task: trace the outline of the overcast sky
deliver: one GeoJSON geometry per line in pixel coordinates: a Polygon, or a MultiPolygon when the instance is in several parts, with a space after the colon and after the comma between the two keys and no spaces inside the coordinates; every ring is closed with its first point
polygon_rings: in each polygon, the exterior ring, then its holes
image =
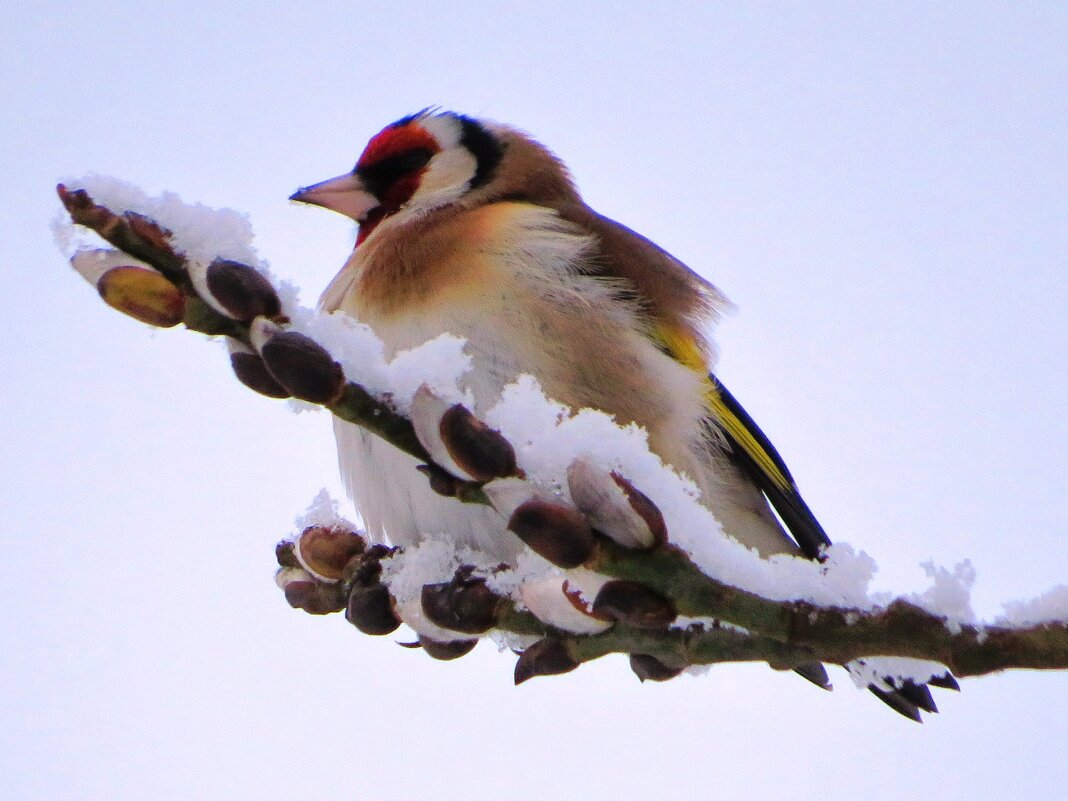
{"type": "Polygon", "coordinates": [[[567,161],[590,204],[662,244],[719,286],[739,308],[719,329],[722,377],[776,443],[831,537],[867,550],[880,565],[877,588],[908,592],[924,586],[923,561],[948,566],[972,559],[980,614],[1068,581],[1068,324],[1068,10],[1064,4],[717,4],[688,12],[664,3],[12,3],[0,15],[0,168],[6,201],[0,223],[0,376],[3,610],[0,625],[0,796],[12,799],[447,799],[698,798],[887,799],[1062,798],[1068,779],[1068,675],[1013,674],[964,682],[963,694],[937,693],[943,712],[920,727],[896,716],[835,670],[833,694],[760,666],[717,667],[704,677],[640,686],[620,657],[512,688],[513,657],[483,643],[467,658],[448,664],[357,633],[338,616],[316,619],[289,609],[273,583],[273,547],[322,486],[340,494],[328,419],[255,396],[233,381],[220,346],[183,331],[154,332],[107,309],[65,264],[50,235],[56,180],[95,171],[250,214],[260,252],[312,302],[351,249],[353,229],[342,217],[286,202],[294,188],[348,170],[368,138],[388,122],[432,103],[528,129],[567,161]]]}

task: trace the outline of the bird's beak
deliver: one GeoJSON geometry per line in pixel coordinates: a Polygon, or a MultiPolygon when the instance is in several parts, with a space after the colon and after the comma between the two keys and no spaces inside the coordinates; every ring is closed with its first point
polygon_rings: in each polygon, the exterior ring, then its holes
{"type": "Polygon", "coordinates": [[[348,173],[298,190],[289,199],[293,201],[316,205],[338,212],[358,222],[363,221],[371,210],[380,205],[379,199],[366,188],[359,176],[353,173],[348,173]]]}

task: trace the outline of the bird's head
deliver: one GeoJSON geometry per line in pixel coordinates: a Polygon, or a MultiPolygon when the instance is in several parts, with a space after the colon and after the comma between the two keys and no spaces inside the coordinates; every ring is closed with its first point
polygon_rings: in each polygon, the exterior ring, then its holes
{"type": "Polygon", "coordinates": [[[580,201],[566,168],[548,149],[516,129],[446,111],[424,110],[389,125],[370,140],[352,170],[342,175],[298,190],[289,199],[332,209],[358,222],[357,246],[383,221],[402,212],[419,213],[452,205],[472,206],[498,200],[518,200],[556,208],[580,201]]]}
{"type": "Polygon", "coordinates": [[[291,196],[291,200],[322,206],[350,217],[360,225],[357,243],[361,242],[384,220],[404,210],[424,211],[454,203],[488,183],[495,175],[506,147],[500,136],[488,125],[465,116],[449,112],[432,112],[428,110],[402,119],[388,126],[371,139],[350,172],[299,190],[291,196]]]}

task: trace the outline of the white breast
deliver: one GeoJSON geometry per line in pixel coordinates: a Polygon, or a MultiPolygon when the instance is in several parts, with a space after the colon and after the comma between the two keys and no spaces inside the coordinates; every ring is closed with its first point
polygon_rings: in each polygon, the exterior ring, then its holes
{"type": "MultiPolygon", "coordinates": [[[[467,339],[474,366],[461,383],[472,392],[476,414],[496,404],[504,387],[526,372],[537,377],[550,397],[576,408],[591,405],[646,423],[659,454],[696,479],[714,510],[733,512],[741,498],[733,498],[701,451],[704,379],[658,351],[641,332],[633,308],[619,299],[613,286],[580,272],[592,241],[570,229],[553,212],[526,206],[506,220],[491,238],[480,239],[465,264],[477,264],[478,286],[448,286],[417,303],[386,310],[363,304],[353,288],[358,285],[359,249],[351,265],[353,274],[340,276],[323,297],[326,308],[343,308],[373,328],[391,353],[412,348],[446,332],[467,339]]],[[[370,533],[404,545],[437,534],[481,549],[500,559],[511,561],[522,546],[494,510],[435,495],[411,457],[348,423],[335,423],[343,479],[370,533]]],[[[757,525],[782,542],[778,528],[757,511],[757,525]]],[[[755,500],[747,497],[741,505],[748,508],[755,500]]],[[[754,510],[744,508],[743,516],[750,519],[754,510]]]]}

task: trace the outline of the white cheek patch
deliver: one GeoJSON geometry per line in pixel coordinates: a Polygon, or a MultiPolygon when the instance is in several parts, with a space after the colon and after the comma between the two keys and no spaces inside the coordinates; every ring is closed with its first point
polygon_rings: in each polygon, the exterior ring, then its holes
{"type": "Polygon", "coordinates": [[[436,155],[423,175],[418,188],[408,205],[435,205],[458,197],[465,192],[477,169],[477,159],[464,147],[455,147],[441,152],[436,155]]]}
{"type": "Polygon", "coordinates": [[[439,114],[420,121],[420,125],[435,138],[440,148],[422,176],[419,187],[405,207],[412,210],[431,208],[447,203],[459,197],[468,189],[477,169],[477,159],[469,150],[461,145],[463,127],[459,118],[451,114],[439,114]]]}
{"type": "Polygon", "coordinates": [[[421,127],[433,136],[437,141],[442,151],[448,151],[458,146],[462,137],[462,125],[454,115],[442,114],[425,118],[420,121],[421,127]]]}

